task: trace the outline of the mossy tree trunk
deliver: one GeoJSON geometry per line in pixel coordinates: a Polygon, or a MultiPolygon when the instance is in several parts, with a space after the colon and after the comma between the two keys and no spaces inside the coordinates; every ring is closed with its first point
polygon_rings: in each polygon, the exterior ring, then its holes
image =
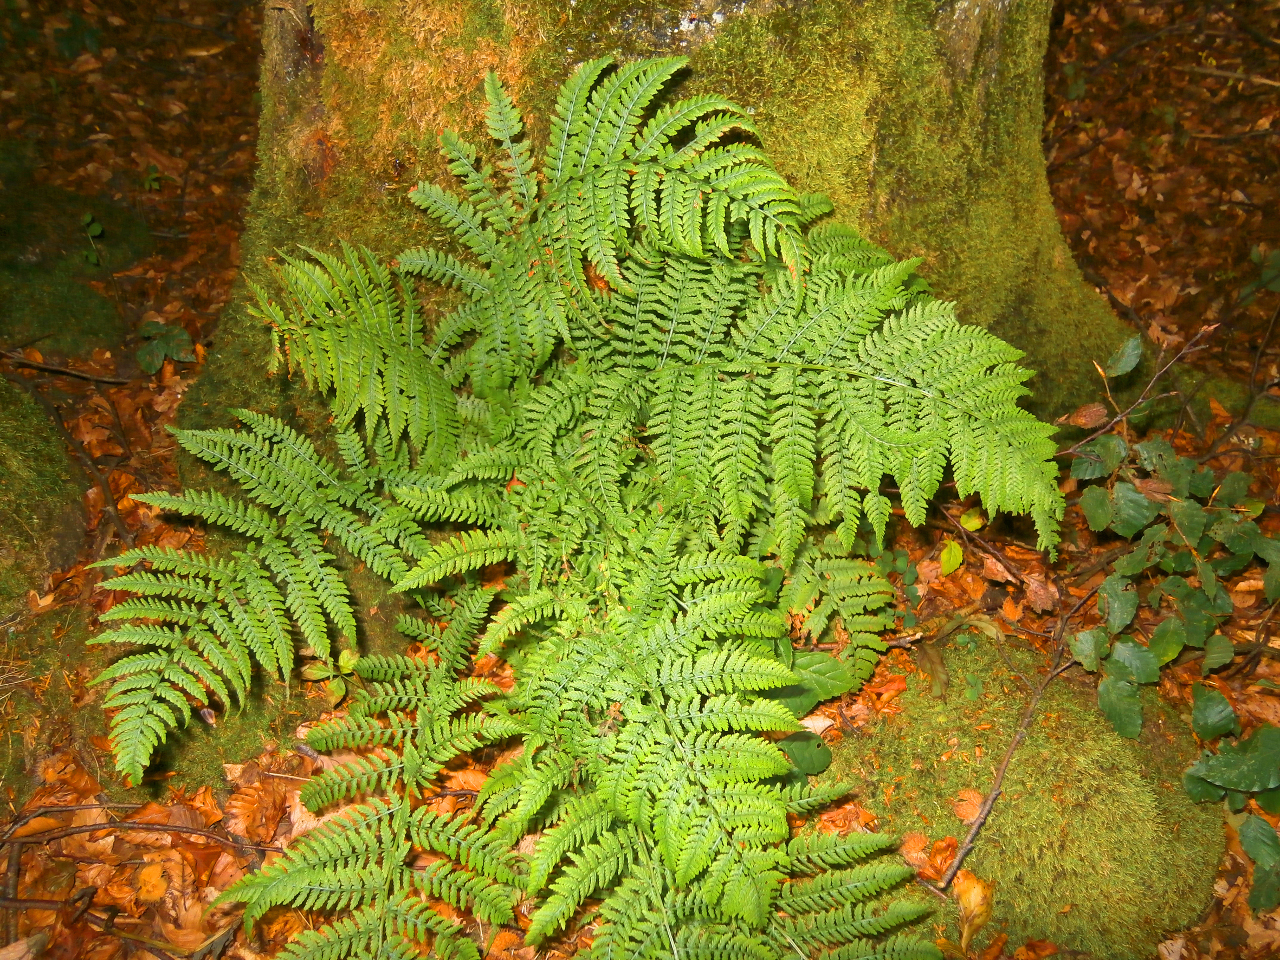
{"type": "MultiPolygon", "coordinates": [[[[1027,352],[1039,412],[1055,414],[1098,391],[1091,360],[1103,360],[1128,332],[1081,278],[1061,234],[1051,205],[1041,148],[1043,73],[1052,0],[817,0],[808,3],[614,0],[503,0],[270,0],[266,12],[259,175],[244,247],[249,277],[261,280],[268,256],[297,242],[328,246],[338,239],[367,244],[383,255],[438,237],[404,197],[417,180],[447,177],[434,146],[443,128],[459,129],[482,139],[482,78],[490,68],[500,75],[540,136],[558,84],[583,59],[608,54],[633,57],[682,53],[692,58],[683,93],[720,91],[754,111],[766,149],[799,189],[830,194],[840,216],[899,256],[921,256],[924,273],[940,295],[958,301],[962,317],[990,328],[1027,352]]],[[[198,409],[270,401],[244,372],[263,363],[266,337],[242,313],[233,310],[187,420],[204,420],[198,409]]]]}

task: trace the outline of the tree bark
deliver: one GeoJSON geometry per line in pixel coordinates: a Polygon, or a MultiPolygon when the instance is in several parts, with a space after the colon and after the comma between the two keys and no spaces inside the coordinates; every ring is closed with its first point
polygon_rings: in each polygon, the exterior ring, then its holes
{"type": "MultiPolygon", "coordinates": [[[[1129,331],[1083,281],[1057,225],[1039,139],[1043,120],[1043,68],[1052,0],[817,0],[801,2],[686,0],[686,6],[639,0],[313,0],[267,0],[258,178],[242,249],[248,279],[264,282],[266,258],[297,243],[327,247],[339,239],[366,244],[387,257],[414,243],[446,240],[404,198],[418,179],[447,179],[434,140],[447,127],[483,142],[483,76],[497,71],[540,138],[559,84],[581,60],[608,54],[624,58],[679,53],[691,58],[680,94],[719,91],[753,111],[766,149],[799,190],[826,192],[836,204],[836,214],[896,255],[922,257],[921,271],[941,297],[957,300],[962,319],[984,325],[1026,351],[1038,413],[1057,414],[1098,393],[1092,360],[1104,361],[1129,331]]],[[[230,312],[186,420],[203,421],[214,409],[233,405],[272,406],[289,387],[257,383],[268,341],[240,306],[230,312]]]]}

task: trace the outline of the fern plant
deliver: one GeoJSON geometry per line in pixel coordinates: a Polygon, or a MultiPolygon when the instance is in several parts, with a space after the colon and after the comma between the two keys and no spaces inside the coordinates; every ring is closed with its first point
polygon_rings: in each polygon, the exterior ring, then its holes
{"type": "MultiPolygon", "coordinates": [[[[351,632],[350,610],[320,532],[477,640],[477,654],[502,653],[518,668],[515,692],[489,704],[490,731],[521,737],[519,757],[493,770],[467,823],[449,828],[487,847],[430,846],[493,884],[518,884],[534,901],[526,937],[533,943],[590,923],[593,957],[935,957],[934,946],[892,931],[919,915],[917,908],[872,901],[910,871],[872,857],[892,844],[885,837],[791,837],[789,822],[840,795],[811,789],[770,737],[798,729],[796,716],[867,677],[881,648],[893,590],[867,563],[848,556],[861,526],[882,537],[891,508],[881,480],[895,480],[907,519],[919,523],[949,464],[960,495],[979,492],[987,509],[1030,513],[1047,548],[1061,513],[1048,428],[1016,406],[1027,376],[1013,347],[956,321],[952,306],[931,299],[909,261],[900,263],[841,225],[813,225],[830,203],[796,195],[755,143],[751,121],[732,103],[711,95],[662,104],[658,96],[684,62],[677,58],[616,65],[605,59],[584,64],[561,90],[543,158],[536,165],[513,104],[494,76],[485,83],[497,165],[451,134],[441,142],[465,196],[422,183],[411,199],[455,232],[466,258],[430,248],[405,251],[390,269],[356,248],[283,260],[281,300],[259,291],[259,308],[290,367],[331,397],[341,468],[278,420],[242,412],[246,431],[180,431],[179,442],[236,478],[254,504],[193,493],[154,502],[236,528],[255,543],[230,561],[136,552],[123,561],[151,565],[115,581],[144,595],[119,615],[171,623],[128,626],[105,638],[152,646],[108,671],[118,764],[136,776],[153,745],[193,702],[233,695],[250,659],[281,669],[290,645],[264,646],[231,615],[287,632],[287,612],[315,651],[328,649],[318,632],[351,632]],[[414,299],[415,277],[456,288],[462,304],[428,332],[414,299]],[[517,846],[532,851],[508,876],[489,854],[517,846]],[[481,569],[504,580],[496,598],[473,587],[481,569]],[[792,645],[822,638],[843,647],[835,655],[792,645]]],[[[437,744],[436,717],[461,705],[443,679],[406,694],[376,693],[389,717],[372,723],[373,707],[358,707],[339,742],[371,752],[307,793],[317,808],[354,799],[378,827],[336,827],[234,888],[251,918],[278,902],[325,908],[340,917],[296,947],[297,957],[375,956],[395,934],[400,954],[443,933],[405,918],[421,896],[466,899],[407,867],[419,797],[435,773],[418,742],[437,744]],[[345,887],[317,892],[308,878],[341,859],[345,887]]],[[[471,898],[476,916],[501,919],[495,899],[471,898]]],[[[460,647],[449,646],[439,669],[463,669],[460,647]]]]}

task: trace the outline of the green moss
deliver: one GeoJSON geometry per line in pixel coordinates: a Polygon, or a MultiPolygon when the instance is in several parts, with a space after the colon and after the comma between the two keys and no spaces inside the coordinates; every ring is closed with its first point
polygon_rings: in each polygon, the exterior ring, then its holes
{"type": "Polygon", "coordinates": [[[700,91],[719,90],[754,108],[765,144],[781,170],[800,188],[831,195],[838,215],[899,256],[922,256],[923,271],[941,297],[957,301],[962,319],[988,327],[1028,353],[1026,364],[1039,371],[1032,406],[1042,413],[1057,413],[1098,392],[1091,359],[1104,359],[1129,332],[1082,280],[1059,229],[1049,193],[1039,139],[1043,120],[1041,63],[1047,36],[1049,3],[1014,5],[1005,17],[960,28],[934,3],[879,0],[853,5],[829,1],[730,19],[693,57],[694,87],[700,91]]]}
{"type": "Polygon", "coordinates": [[[15,631],[0,634],[0,670],[14,679],[26,680],[0,689],[0,781],[16,791],[15,803],[21,803],[34,788],[40,761],[60,747],[73,749],[114,800],[136,800],[164,796],[169,786],[194,787],[223,784],[222,764],[242,762],[260,754],[267,742],[292,745],[297,724],[317,718],[326,705],[321,697],[306,697],[299,685],[287,690],[282,683],[259,680],[242,709],[231,708],[217,717],[215,727],[196,717],[186,729],[173,732],[142,785],[129,790],[115,777],[111,754],[102,748],[109,729],[101,704],[104,688],[85,686],[124,651],[116,647],[88,645],[99,630],[90,625],[86,611],[79,607],[65,607],[32,618],[15,631]]]}
{"type": "MultiPolygon", "coordinates": [[[[1027,737],[1010,765],[997,805],[965,865],[981,878],[996,882],[991,935],[1005,929],[1014,945],[1032,937],[1113,960],[1148,956],[1165,933],[1193,925],[1210,901],[1216,866],[1224,850],[1220,810],[1191,804],[1180,784],[1181,773],[1197,753],[1183,722],[1153,696],[1146,701],[1146,727],[1140,741],[1118,738],[1098,711],[1092,689],[1063,678],[1049,687],[1027,737]]],[[[953,801],[966,789],[985,794],[1021,716],[1024,687],[1009,665],[1037,681],[1037,656],[1010,648],[1004,661],[986,640],[972,653],[950,648],[944,656],[952,681],[945,699],[932,698],[928,679],[918,672],[909,676],[901,715],[885,718],[837,746],[830,776],[861,784],[862,802],[881,816],[886,830],[900,834],[919,830],[935,840],[948,835],[963,839],[968,828],[953,812],[953,801]],[[982,695],[968,699],[966,674],[982,679],[982,695]]],[[[954,913],[937,918],[950,923],[949,939],[956,940],[954,913]]]]}
{"type": "Polygon", "coordinates": [[[43,412],[25,394],[5,381],[0,379],[0,625],[11,618],[21,606],[26,590],[40,587],[40,578],[53,566],[64,566],[73,561],[83,535],[83,519],[79,504],[78,476],[62,443],[43,412]]]}
{"type": "Polygon", "coordinates": [[[90,281],[109,282],[112,274],[151,252],[151,236],[143,219],[126,206],[83,196],[34,182],[29,158],[20,146],[0,140],[0,313],[5,319],[0,347],[32,343],[42,351],[67,355],[117,347],[127,331],[115,304],[88,285],[90,281]],[[102,228],[100,236],[90,239],[81,218],[90,213],[102,228]],[[101,263],[91,264],[85,254],[95,254],[101,263]]]}

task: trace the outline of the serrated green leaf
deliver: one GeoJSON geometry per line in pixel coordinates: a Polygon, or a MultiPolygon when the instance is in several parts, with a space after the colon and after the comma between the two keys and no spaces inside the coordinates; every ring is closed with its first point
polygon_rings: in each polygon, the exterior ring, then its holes
{"type": "Polygon", "coordinates": [[[1189,769],[1189,773],[1219,787],[1244,793],[1251,793],[1280,787],[1280,727],[1264,726],[1256,729],[1248,736],[1234,743],[1223,744],[1216,755],[1207,754],[1189,769]]]}
{"type": "Polygon", "coordinates": [[[952,540],[947,540],[944,544],[940,556],[940,575],[946,576],[958,569],[964,562],[963,550],[958,543],[952,540]]]}
{"type": "Polygon", "coordinates": [[[1161,666],[1174,660],[1181,652],[1186,643],[1185,627],[1182,620],[1175,616],[1170,616],[1160,623],[1152,633],[1148,648],[1161,666]]]}
{"type": "MultiPolygon", "coordinates": [[[[1138,687],[1132,679],[1119,676],[1106,676],[1099,682],[1098,693],[1099,707],[1111,723],[1117,734],[1128,739],[1136,739],[1140,736],[1142,727],[1142,708],[1138,687]]],[[[1129,673],[1126,666],[1123,672],[1129,673]]]]}
{"type": "Polygon", "coordinates": [[[1235,713],[1226,697],[1216,690],[1210,690],[1198,683],[1192,686],[1193,700],[1192,725],[1197,736],[1202,740],[1210,740],[1237,729],[1238,723],[1235,713]]]}
{"type": "Polygon", "coordinates": [[[788,736],[777,742],[777,746],[785,753],[795,767],[803,773],[812,776],[822,773],[829,767],[832,761],[832,752],[820,736],[809,731],[803,731],[788,736]]]}
{"type": "Polygon", "coordinates": [[[1137,610],[1140,598],[1136,590],[1128,580],[1116,574],[1112,574],[1104,580],[1098,591],[1098,601],[1099,611],[1106,619],[1106,628],[1115,635],[1131,622],[1137,610]]]}
{"type": "Polygon", "coordinates": [[[1159,666],[1155,655],[1146,647],[1139,644],[1128,636],[1118,638],[1113,645],[1111,654],[1112,658],[1125,664],[1129,669],[1135,682],[1140,684],[1157,682],[1159,678],[1159,666]]]}
{"type": "Polygon", "coordinates": [[[1071,476],[1080,479],[1094,479],[1108,476],[1113,473],[1128,454],[1128,445],[1122,438],[1114,434],[1105,434],[1081,445],[1071,466],[1071,476]]]}
{"type": "Polygon", "coordinates": [[[1130,338],[1115,351],[1108,360],[1105,366],[1105,372],[1108,378],[1120,377],[1134,369],[1142,357],[1142,337],[1138,334],[1130,338]]]}
{"type": "Polygon", "coordinates": [[[1087,671],[1094,672],[1098,669],[1100,659],[1108,655],[1109,651],[1109,635],[1101,628],[1078,632],[1071,640],[1070,645],[1074,657],[1087,671]]]}
{"type": "Polygon", "coordinates": [[[785,704],[797,718],[808,714],[818,703],[849,691],[856,685],[856,680],[845,663],[822,651],[797,651],[790,668],[797,678],[797,683],[767,691],[764,695],[785,704]]]}
{"type": "Polygon", "coordinates": [[[1082,495],[1079,503],[1090,529],[1096,532],[1106,529],[1111,523],[1113,516],[1113,509],[1110,495],[1104,487],[1098,486],[1089,487],[1082,495]]]}
{"type": "Polygon", "coordinates": [[[1231,663],[1235,655],[1234,645],[1229,638],[1221,634],[1215,634],[1205,641],[1202,672],[1206,674],[1214,669],[1231,663]]]}
{"type": "Polygon", "coordinates": [[[1280,864],[1280,837],[1275,829],[1264,819],[1255,815],[1249,815],[1238,828],[1238,834],[1241,846],[1256,865],[1265,869],[1280,864]]]}
{"type": "Polygon", "coordinates": [[[1145,497],[1131,484],[1124,481],[1115,484],[1112,494],[1112,503],[1114,514],[1111,529],[1119,535],[1127,539],[1131,538],[1148,525],[1159,514],[1159,506],[1145,497]]]}

